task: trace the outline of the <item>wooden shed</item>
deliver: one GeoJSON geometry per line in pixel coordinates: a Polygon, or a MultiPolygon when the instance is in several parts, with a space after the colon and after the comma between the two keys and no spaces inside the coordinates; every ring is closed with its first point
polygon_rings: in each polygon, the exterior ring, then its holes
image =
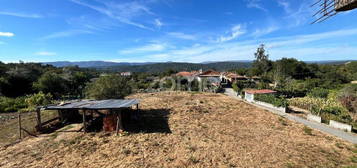
{"type": "MultiPolygon", "coordinates": [[[[57,110],[58,112],[60,121],[63,122],[67,120],[75,120],[79,115],[82,119],[84,132],[88,131],[87,130],[87,124],[91,122],[95,115],[99,117],[102,117],[103,121],[103,131],[114,131],[118,132],[123,131],[122,117],[123,109],[127,109],[136,106],[136,109],[131,111],[131,116],[134,118],[138,118],[139,114],[139,100],[135,99],[126,100],[120,99],[110,99],[108,100],[81,100],[71,101],[63,103],[56,105],[51,105],[41,108],[41,110],[57,110]]],[[[41,123],[41,113],[40,109],[37,113],[38,123],[37,128],[41,129],[43,123],[41,123]]]]}

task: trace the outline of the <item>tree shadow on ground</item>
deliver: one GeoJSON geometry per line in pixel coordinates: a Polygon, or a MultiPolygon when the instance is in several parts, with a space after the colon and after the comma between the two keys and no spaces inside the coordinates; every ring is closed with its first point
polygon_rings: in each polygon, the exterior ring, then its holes
{"type": "Polygon", "coordinates": [[[170,109],[147,109],[143,110],[139,110],[139,119],[136,120],[131,118],[133,117],[130,112],[131,111],[123,112],[123,122],[124,130],[131,133],[171,133],[171,131],[168,122],[168,118],[170,113],[170,109]]]}

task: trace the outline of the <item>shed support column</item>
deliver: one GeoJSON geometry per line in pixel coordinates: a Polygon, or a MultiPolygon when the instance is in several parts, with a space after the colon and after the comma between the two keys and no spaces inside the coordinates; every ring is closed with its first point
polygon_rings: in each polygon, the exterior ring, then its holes
{"type": "Polygon", "coordinates": [[[41,131],[42,127],[41,116],[41,109],[39,108],[36,109],[37,117],[37,129],[36,127],[37,131],[41,131]]]}
{"type": "Polygon", "coordinates": [[[87,132],[86,119],[86,110],[82,110],[83,116],[82,114],[83,120],[83,128],[84,132],[87,132]]]}
{"type": "Polygon", "coordinates": [[[116,134],[118,135],[119,132],[123,132],[123,128],[122,119],[121,111],[117,112],[117,119],[116,134]]]}
{"type": "Polygon", "coordinates": [[[22,131],[21,118],[21,113],[20,111],[18,115],[19,127],[19,138],[22,139],[22,131]]]}
{"type": "Polygon", "coordinates": [[[140,118],[140,114],[139,111],[140,113],[139,108],[139,104],[136,104],[136,119],[139,120],[140,118]]]}

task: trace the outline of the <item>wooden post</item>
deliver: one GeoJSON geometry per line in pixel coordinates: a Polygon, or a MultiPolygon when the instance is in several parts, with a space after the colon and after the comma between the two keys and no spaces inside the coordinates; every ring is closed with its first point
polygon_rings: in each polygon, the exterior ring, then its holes
{"type": "Polygon", "coordinates": [[[58,110],[58,114],[60,119],[60,122],[63,123],[64,119],[63,114],[63,110],[58,110]]]}
{"type": "Polygon", "coordinates": [[[139,104],[136,104],[136,119],[139,120],[140,118],[140,114],[139,111],[140,113],[139,108],[139,104]]]}
{"type": "Polygon", "coordinates": [[[21,118],[21,113],[20,111],[18,115],[19,127],[19,136],[21,140],[22,138],[22,131],[21,118]]]}
{"type": "Polygon", "coordinates": [[[84,132],[87,132],[86,127],[86,110],[82,110],[83,114],[82,116],[83,118],[83,128],[84,132]]]}
{"type": "Polygon", "coordinates": [[[116,134],[117,136],[119,132],[123,132],[122,118],[121,111],[117,112],[117,123],[116,130],[116,134]]]}
{"type": "Polygon", "coordinates": [[[41,114],[41,109],[40,108],[36,108],[37,118],[37,131],[40,131],[42,129],[41,114]]]}

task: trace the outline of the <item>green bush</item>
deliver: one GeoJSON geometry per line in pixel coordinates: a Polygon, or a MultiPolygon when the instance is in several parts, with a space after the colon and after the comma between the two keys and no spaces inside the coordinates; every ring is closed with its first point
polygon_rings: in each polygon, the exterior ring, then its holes
{"type": "Polygon", "coordinates": [[[21,109],[27,107],[27,104],[25,102],[25,97],[12,98],[4,97],[0,97],[0,112],[7,112],[5,113],[12,112],[16,112],[21,109]]]}
{"type": "Polygon", "coordinates": [[[265,102],[273,105],[277,107],[286,107],[288,106],[288,102],[285,98],[281,97],[277,97],[276,95],[272,94],[257,94],[259,95],[255,95],[254,98],[255,100],[265,102]]]}
{"type": "Polygon", "coordinates": [[[27,109],[23,109],[26,111],[31,111],[35,110],[37,106],[42,106],[50,104],[52,101],[52,95],[50,93],[46,94],[42,93],[44,92],[39,92],[39,93],[27,96],[25,100],[25,101],[27,105],[27,109]]]}
{"type": "Polygon", "coordinates": [[[121,99],[130,94],[131,92],[131,87],[128,80],[126,78],[116,75],[110,75],[106,76],[102,76],[95,81],[93,82],[88,84],[86,88],[86,95],[88,98],[99,99],[121,99]]]}
{"type": "Polygon", "coordinates": [[[329,94],[329,90],[327,89],[319,88],[315,88],[313,89],[307,94],[309,97],[318,98],[327,98],[329,94]]]}

